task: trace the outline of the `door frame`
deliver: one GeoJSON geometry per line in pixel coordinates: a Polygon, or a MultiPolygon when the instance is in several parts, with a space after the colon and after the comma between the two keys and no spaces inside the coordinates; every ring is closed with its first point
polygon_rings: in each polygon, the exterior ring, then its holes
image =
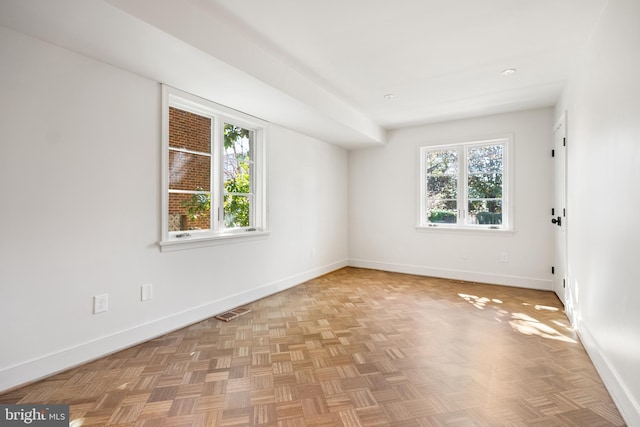
{"type": "Polygon", "coordinates": [[[560,218],[563,222],[560,229],[554,224],[553,234],[554,256],[553,263],[555,271],[552,283],[553,290],[567,309],[567,301],[570,293],[567,279],[568,251],[567,237],[568,233],[567,208],[567,157],[568,148],[567,127],[567,113],[565,110],[555,124],[553,130],[553,146],[555,151],[554,163],[553,167],[554,173],[553,207],[555,210],[553,218],[560,218]],[[556,143],[557,131],[562,133],[558,136],[563,139],[563,143],[560,147],[556,147],[556,143]],[[558,255],[558,238],[561,239],[560,248],[563,253],[558,255]],[[561,206],[556,206],[556,202],[559,197],[561,200],[561,206]],[[559,171],[562,174],[561,181],[557,175],[559,171]],[[557,162],[562,160],[563,164],[558,167],[557,162]],[[559,153],[557,150],[563,150],[559,153]]]}

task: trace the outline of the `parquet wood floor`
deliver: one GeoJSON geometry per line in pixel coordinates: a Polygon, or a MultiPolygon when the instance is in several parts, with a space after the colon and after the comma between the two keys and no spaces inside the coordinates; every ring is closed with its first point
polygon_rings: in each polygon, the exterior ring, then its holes
{"type": "Polygon", "coordinates": [[[248,305],[252,312],[228,323],[212,318],[0,396],[0,403],[70,403],[72,426],[281,426],[620,426],[625,424],[563,313],[560,303],[553,293],[477,284],[352,268],[345,268],[248,305]]]}

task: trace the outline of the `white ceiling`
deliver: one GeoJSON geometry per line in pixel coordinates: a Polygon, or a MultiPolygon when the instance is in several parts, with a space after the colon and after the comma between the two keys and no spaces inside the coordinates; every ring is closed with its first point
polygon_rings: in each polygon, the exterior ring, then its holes
{"type": "Polygon", "coordinates": [[[141,75],[174,86],[318,138],[350,148],[385,143],[385,129],[553,105],[608,0],[307,0],[0,0],[0,24],[141,75]],[[502,69],[517,68],[516,75],[502,76],[502,69]],[[383,98],[388,92],[396,95],[390,100],[383,98]]]}
{"type": "Polygon", "coordinates": [[[590,34],[605,4],[605,0],[347,0],[304,1],[296,0],[204,0],[203,4],[223,7],[251,31],[262,38],[265,48],[281,52],[317,81],[355,106],[385,128],[391,128],[491,112],[554,105],[577,54],[590,34]],[[506,68],[515,68],[519,71],[509,78],[499,73],[506,68]],[[397,95],[391,102],[383,98],[388,92],[397,95]]]}

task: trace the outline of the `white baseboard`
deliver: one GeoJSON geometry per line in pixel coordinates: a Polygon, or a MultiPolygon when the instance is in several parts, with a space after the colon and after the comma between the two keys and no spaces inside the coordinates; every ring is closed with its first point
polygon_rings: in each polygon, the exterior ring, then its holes
{"type": "Polygon", "coordinates": [[[490,274],[470,271],[447,269],[425,266],[407,265],[364,260],[350,259],[349,266],[418,275],[482,283],[519,287],[540,290],[552,290],[552,280],[547,280],[515,276],[490,274]]]}
{"type": "Polygon", "coordinates": [[[626,386],[623,379],[611,364],[605,355],[585,324],[582,321],[577,331],[582,343],[617,407],[628,426],[640,426],[640,403],[636,401],[626,386]]]}
{"type": "Polygon", "coordinates": [[[347,266],[347,261],[343,260],[296,274],[256,288],[226,297],[125,330],[52,353],[0,370],[0,393],[13,389],[113,353],[198,322],[239,306],[244,305],[295,286],[317,277],[347,266]]]}

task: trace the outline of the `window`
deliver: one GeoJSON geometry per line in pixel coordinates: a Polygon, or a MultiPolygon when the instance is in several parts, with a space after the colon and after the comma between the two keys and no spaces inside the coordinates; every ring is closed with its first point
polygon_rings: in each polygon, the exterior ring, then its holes
{"type": "Polygon", "coordinates": [[[265,166],[266,123],[241,113],[163,85],[163,236],[160,244],[163,250],[180,249],[215,244],[237,238],[255,237],[267,232],[266,209],[265,166]]]}
{"type": "Polygon", "coordinates": [[[508,187],[508,165],[510,138],[497,139],[442,146],[420,147],[420,203],[418,227],[433,227],[479,229],[510,229],[510,211],[508,187]]]}

